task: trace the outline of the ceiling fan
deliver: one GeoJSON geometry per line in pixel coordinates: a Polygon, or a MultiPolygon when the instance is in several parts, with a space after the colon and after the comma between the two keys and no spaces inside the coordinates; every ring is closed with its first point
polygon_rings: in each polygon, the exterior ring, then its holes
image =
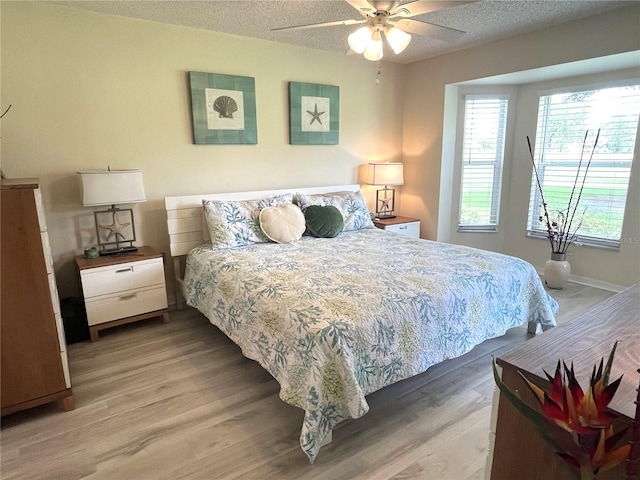
{"type": "Polygon", "coordinates": [[[393,1],[373,0],[345,0],[360,13],[363,19],[349,19],[337,21],[271,29],[272,31],[285,30],[294,30],[343,25],[366,24],[350,34],[348,38],[349,47],[353,52],[364,55],[366,59],[373,61],[380,60],[383,56],[383,36],[395,54],[401,53],[408,45],[411,39],[410,33],[427,36],[449,42],[454,42],[463,36],[466,32],[428,22],[416,20],[411,18],[415,16],[476,1],[442,1],[418,0],[408,3],[402,4],[400,0],[393,1]]]}

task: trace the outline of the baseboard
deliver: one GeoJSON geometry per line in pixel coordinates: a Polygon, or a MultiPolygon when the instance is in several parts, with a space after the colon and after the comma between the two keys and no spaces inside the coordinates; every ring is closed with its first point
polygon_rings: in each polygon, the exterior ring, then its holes
{"type": "MultiPolygon", "coordinates": [[[[569,282],[575,283],[587,286],[609,291],[618,293],[628,288],[628,287],[612,283],[590,278],[586,277],[578,276],[572,274],[569,278],[569,282]]],[[[544,281],[543,269],[537,267],[537,271],[543,281],[544,281]]]]}
{"type": "Polygon", "coordinates": [[[580,284],[592,287],[610,291],[618,293],[628,288],[628,287],[612,283],[589,278],[580,276],[570,275],[569,281],[580,284]]]}

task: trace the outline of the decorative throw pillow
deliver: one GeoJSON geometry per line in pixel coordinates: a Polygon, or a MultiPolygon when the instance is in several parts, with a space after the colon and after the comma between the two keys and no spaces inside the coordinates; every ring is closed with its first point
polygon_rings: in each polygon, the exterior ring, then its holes
{"type": "Polygon", "coordinates": [[[260,211],[267,207],[292,203],[293,194],[284,194],[264,199],[241,201],[203,200],[203,204],[206,220],[210,235],[212,246],[219,248],[227,248],[243,246],[248,244],[270,242],[260,228],[259,217],[260,211]]]}
{"type": "Polygon", "coordinates": [[[360,191],[355,192],[347,191],[330,193],[309,195],[300,193],[296,193],[296,202],[304,212],[310,205],[316,205],[325,206],[330,205],[335,207],[339,210],[343,217],[344,227],[344,231],[358,230],[365,228],[375,228],[372,221],[365,201],[360,191]]]}
{"type": "Polygon", "coordinates": [[[291,243],[300,239],[305,231],[305,217],[299,207],[293,204],[285,204],[273,207],[267,207],[261,210],[259,217],[260,226],[264,234],[271,240],[277,243],[291,243]]]}
{"type": "Polygon", "coordinates": [[[311,205],[304,210],[304,217],[306,221],[306,225],[307,229],[313,236],[321,238],[334,238],[343,230],[344,226],[343,217],[340,211],[335,207],[330,205],[326,206],[315,205],[311,205]]]}

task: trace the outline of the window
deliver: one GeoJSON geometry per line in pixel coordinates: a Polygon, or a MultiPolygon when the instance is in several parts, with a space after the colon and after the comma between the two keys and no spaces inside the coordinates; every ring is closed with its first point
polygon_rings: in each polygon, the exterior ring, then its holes
{"type": "MultiPolygon", "coordinates": [[[[598,143],[586,176],[575,221],[579,221],[578,216],[582,218],[576,243],[602,247],[619,248],[628,186],[637,133],[640,110],[640,84],[581,91],[557,93],[540,96],[534,155],[549,214],[554,217],[554,213],[566,210],[578,170],[583,142],[587,129],[589,134],[586,145],[581,172],[583,172],[599,128],[600,132],[598,143]]],[[[544,226],[539,220],[542,204],[534,177],[532,184],[529,209],[528,232],[529,236],[546,236],[544,226]]],[[[583,177],[581,173],[575,195],[579,195],[583,177]]]]}
{"type": "Polygon", "coordinates": [[[460,210],[458,224],[458,231],[497,231],[500,202],[500,192],[501,188],[508,101],[507,97],[479,95],[468,95],[465,99],[464,128],[463,137],[460,210]]]}

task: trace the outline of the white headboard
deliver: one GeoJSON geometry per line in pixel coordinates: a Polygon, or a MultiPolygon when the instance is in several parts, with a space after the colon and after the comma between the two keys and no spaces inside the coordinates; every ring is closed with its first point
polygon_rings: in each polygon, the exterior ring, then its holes
{"type": "Polygon", "coordinates": [[[203,222],[204,218],[202,200],[206,199],[213,200],[247,200],[258,199],[286,193],[296,193],[315,194],[342,191],[359,191],[360,185],[348,185],[302,188],[294,188],[275,190],[224,193],[218,194],[196,195],[165,197],[165,207],[167,215],[167,222],[170,241],[170,248],[171,256],[174,257],[188,254],[190,250],[204,243],[206,239],[203,234],[203,222]]]}

